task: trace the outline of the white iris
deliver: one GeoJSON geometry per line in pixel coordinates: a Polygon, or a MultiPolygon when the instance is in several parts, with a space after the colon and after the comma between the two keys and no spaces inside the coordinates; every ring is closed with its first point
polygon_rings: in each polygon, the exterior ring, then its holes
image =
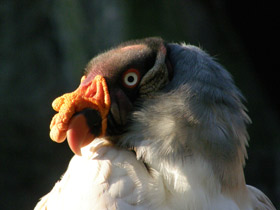
{"type": "Polygon", "coordinates": [[[138,81],[138,75],[134,72],[131,72],[127,73],[124,77],[124,83],[128,86],[134,86],[138,81]]]}

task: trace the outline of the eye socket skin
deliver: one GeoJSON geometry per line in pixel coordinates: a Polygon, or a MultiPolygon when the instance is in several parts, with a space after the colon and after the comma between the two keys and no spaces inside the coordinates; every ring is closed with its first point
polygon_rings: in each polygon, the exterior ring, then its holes
{"type": "Polygon", "coordinates": [[[140,81],[140,74],[138,70],[136,69],[129,69],[123,73],[122,78],[122,82],[124,87],[129,88],[133,88],[137,86],[140,81]]]}

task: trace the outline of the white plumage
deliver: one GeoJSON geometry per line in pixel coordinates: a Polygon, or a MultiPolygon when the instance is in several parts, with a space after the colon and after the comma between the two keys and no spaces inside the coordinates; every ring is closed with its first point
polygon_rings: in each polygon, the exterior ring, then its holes
{"type": "MultiPolygon", "coordinates": [[[[135,160],[135,156],[132,152],[103,145],[108,145],[105,139],[96,139],[95,141],[83,149],[82,152],[83,156],[74,156],[71,161],[68,168],[61,181],[57,183],[49,194],[42,198],[36,209],[44,209],[44,207],[47,203],[47,209],[127,209],[131,209],[143,201],[144,195],[140,196],[140,192],[148,192],[150,177],[145,171],[145,166],[139,161],[135,160]]],[[[140,209],[147,209],[144,204],[140,209]]]]}
{"type": "Polygon", "coordinates": [[[42,198],[35,208],[35,210],[60,210],[64,209],[71,210],[83,209],[88,210],[100,209],[116,210],[114,209],[129,210],[145,210],[149,209],[164,210],[183,210],[188,209],[192,210],[196,209],[207,210],[234,210],[273,209],[271,202],[262,192],[251,186],[244,188],[243,196],[237,195],[241,199],[239,204],[232,198],[236,195],[231,195],[221,192],[221,187],[206,161],[201,158],[193,159],[187,166],[166,164],[159,162],[155,164],[157,169],[162,163],[161,172],[153,169],[148,174],[146,168],[142,161],[137,160],[133,152],[117,148],[110,146],[106,140],[102,139],[95,139],[91,144],[82,149],[83,156],[74,156],[71,161],[67,170],[60,181],[56,183],[51,192],[42,198]]]}

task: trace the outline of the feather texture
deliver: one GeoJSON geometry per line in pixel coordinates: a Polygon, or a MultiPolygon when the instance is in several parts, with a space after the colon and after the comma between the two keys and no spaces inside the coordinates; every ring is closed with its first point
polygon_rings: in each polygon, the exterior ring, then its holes
{"type": "Polygon", "coordinates": [[[142,161],[137,160],[133,152],[109,146],[106,146],[106,140],[102,139],[97,139],[82,150],[83,156],[74,156],[61,180],[55,185],[51,192],[41,199],[34,210],[49,209],[47,210],[68,209],[108,209],[112,210],[117,209],[134,209],[138,210],[151,209],[217,209],[239,209],[232,199],[220,193],[220,186],[217,181],[207,163],[201,159],[191,160],[187,167],[180,165],[173,166],[169,164],[165,164],[165,171],[162,173],[155,169],[147,170],[142,161]]]}

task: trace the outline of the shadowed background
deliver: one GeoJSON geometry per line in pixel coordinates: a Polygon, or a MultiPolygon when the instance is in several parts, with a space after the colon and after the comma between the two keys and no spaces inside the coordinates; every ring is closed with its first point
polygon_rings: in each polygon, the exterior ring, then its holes
{"type": "Polygon", "coordinates": [[[58,96],[76,89],[86,64],[93,56],[126,40],[151,36],[160,36],[170,42],[185,42],[199,46],[217,59],[233,76],[236,83],[247,99],[246,105],[253,122],[248,128],[250,137],[248,152],[249,157],[245,170],[247,183],[256,186],[269,196],[276,206],[280,207],[280,155],[279,92],[278,72],[273,63],[276,61],[274,47],[276,27],[273,28],[275,12],[266,4],[262,5],[258,3],[250,4],[243,1],[204,0],[146,1],[139,0],[131,1],[102,0],[104,1],[44,0],[39,1],[31,0],[0,0],[0,161],[0,209],[33,209],[39,198],[48,192],[66,169],[72,154],[66,143],[56,144],[49,139],[49,124],[54,112],[51,107],[51,102],[58,96]]]}

